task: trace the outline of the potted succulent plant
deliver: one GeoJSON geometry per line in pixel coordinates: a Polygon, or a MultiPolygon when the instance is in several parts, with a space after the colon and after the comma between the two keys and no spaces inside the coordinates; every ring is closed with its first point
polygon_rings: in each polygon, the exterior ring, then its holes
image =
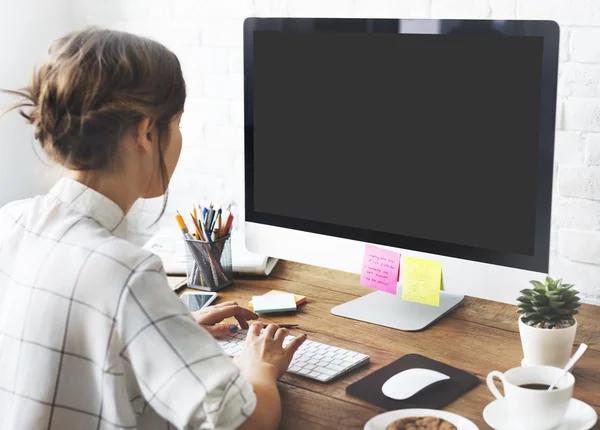
{"type": "Polygon", "coordinates": [[[518,311],[521,315],[519,319],[519,328],[524,356],[523,365],[546,365],[558,367],[563,367],[570,358],[577,328],[577,321],[574,317],[578,312],[577,308],[581,305],[577,290],[572,289],[573,285],[563,283],[562,279],[554,280],[547,276],[544,282],[530,281],[534,288],[522,290],[518,299],[519,305],[518,311]]]}

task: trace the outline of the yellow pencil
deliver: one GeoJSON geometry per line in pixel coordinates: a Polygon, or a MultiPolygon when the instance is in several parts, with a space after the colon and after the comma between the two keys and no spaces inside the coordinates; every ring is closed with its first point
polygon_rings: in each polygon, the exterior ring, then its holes
{"type": "Polygon", "coordinates": [[[198,240],[204,240],[204,237],[201,230],[196,217],[195,218],[194,214],[191,214],[192,219],[196,230],[196,236],[198,240]]]}
{"type": "Polygon", "coordinates": [[[191,238],[191,236],[183,218],[179,212],[177,210],[177,214],[175,217],[177,223],[184,236],[187,238],[191,238]]]}

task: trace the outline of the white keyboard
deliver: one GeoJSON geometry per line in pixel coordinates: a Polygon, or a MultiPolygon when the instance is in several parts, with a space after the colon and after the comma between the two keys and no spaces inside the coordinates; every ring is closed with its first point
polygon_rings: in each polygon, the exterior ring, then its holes
{"type": "MultiPolygon", "coordinates": [[[[289,368],[288,372],[323,382],[328,382],[348,372],[369,362],[370,357],[367,355],[331,346],[308,340],[306,340],[294,355],[289,368]]],[[[247,331],[242,329],[237,333],[223,337],[217,338],[218,342],[229,356],[234,356],[241,352],[246,337],[247,331]]],[[[287,336],[284,341],[283,345],[286,346],[293,338],[293,336],[287,336]]]]}

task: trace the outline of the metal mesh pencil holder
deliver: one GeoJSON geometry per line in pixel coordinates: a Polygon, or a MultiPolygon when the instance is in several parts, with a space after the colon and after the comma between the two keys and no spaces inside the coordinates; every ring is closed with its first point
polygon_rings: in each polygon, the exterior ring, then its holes
{"type": "Polygon", "coordinates": [[[217,240],[209,242],[200,240],[184,239],[186,243],[186,266],[188,281],[188,287],[206,291],[216,291],[232,284],[233,280],[233,274],[231,250],[231,234],[217,240]]]}

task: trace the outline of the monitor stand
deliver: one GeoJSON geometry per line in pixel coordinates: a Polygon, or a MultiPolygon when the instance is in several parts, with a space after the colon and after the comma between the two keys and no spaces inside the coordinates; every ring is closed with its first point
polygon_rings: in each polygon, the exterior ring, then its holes
{"type": "Polygon", "coordinates": [[[348,318],[406,331],[419,331],[426,328],[461,304],[465,296],[440,291],[440,307],[426,305],[402,300],[402,289],[399,287],[396,295],[378,291],[358,298],[331,309],[332,314],[348,318]]]}

